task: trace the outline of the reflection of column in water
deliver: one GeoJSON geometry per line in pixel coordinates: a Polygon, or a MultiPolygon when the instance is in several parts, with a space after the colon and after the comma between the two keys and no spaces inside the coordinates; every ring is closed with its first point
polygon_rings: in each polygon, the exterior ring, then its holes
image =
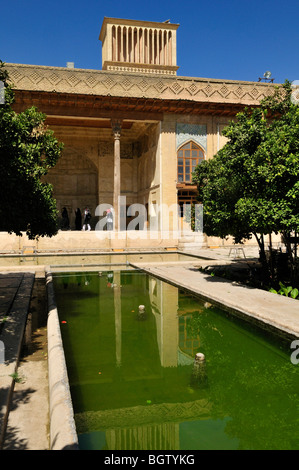
{"type": "Polygon", "coordinates": [[[191,377],[191,386],[196,387],[201,387],[207,383],[206,365],[205,358],[204,354],[198,352],[195,356],[191,377]]]}
{"type": "Polygon", "coordinates": [[[120,277],[120,271],[115,271],[113,280],[114,280],[114,299],[115,321],[115,331],[116,351],[116,365],[119,366],[121,365],[121,300],[120,277]]]}
{"type": "Polygon", "coordinates": [[[178,355],[179,333],[177,313],[178,311],[178,287],[159,281],[158,286],[158,290],[160,298],[161,335],[160,342],[160,353],[161,365],[164,367],[176,367],[178,364],[178,355]]]}

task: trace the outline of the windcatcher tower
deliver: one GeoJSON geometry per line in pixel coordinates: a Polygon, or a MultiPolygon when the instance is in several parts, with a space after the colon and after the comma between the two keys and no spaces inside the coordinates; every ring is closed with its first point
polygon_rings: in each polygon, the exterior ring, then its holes
{"type": "Polygon", "coordinates": [[[178,67],[176,63],[177,59],[176,48],[176,32],[179,24],[172,24],[168,21],[162,23],[156,22],[129,20],[110,18],[105,17],[102,26],[99,38],[102,43],[102,69],[128,72],[155,73],[171,75],[176,75],[178,67]]]}

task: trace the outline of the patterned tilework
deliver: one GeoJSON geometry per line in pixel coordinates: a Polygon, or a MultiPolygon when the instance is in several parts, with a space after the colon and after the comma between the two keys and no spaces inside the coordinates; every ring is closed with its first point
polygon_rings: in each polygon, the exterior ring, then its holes
{"type": "Polygon", "coordinates": [[[206,152],[207,148],[207,130],[206,125],[189,124],[183,123],[177,123],[176,128],[176,148],[178,149],[182,145],[187,142],[191,140],[199,144],[206,152]]]}

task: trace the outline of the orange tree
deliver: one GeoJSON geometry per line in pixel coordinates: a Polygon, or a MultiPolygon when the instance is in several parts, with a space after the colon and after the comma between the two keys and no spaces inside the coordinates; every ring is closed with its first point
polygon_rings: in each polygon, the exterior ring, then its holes
{"type": "Polygon", "coordinates": [[[260,248],[260,256],[264,269],[269,275],[269,281],[273,281],[273,271],[265,254],[264,235],[280,232],[288,249],[290,274],[289,279],[296,280],[296,262],[292,248],[292,235],[299,231],[299,108],[292,100],[292,90],[291,83],[287,81],[282,86],[276,87],[273,95],[263,100],[258,108],[246,109],[237,115],[235,121],[231,122],[222,133],[229,139],[226,144],[213,158],[197,166],[193,175],[193,182],[197,184],[199,201],[203,203],[204,230],[207,235],[223,237],[234,236],[235,243],[239,243],[254,236],[260,248]]]}
{"type": "Polygon", "coordinates": [[[16,113],[13,109],[14,95],[4,63],[0,60],[0,78],[3,92],[0,107],[0,230],[21,235],[24,231],[31,240],[39,236],[51,236],[57,233],[58,228],[56,202],[52,194],[52,186],[42,181],[43,177],[51,167],[55,166],[64,146],[56,140],[52,131],[47,129],[45,122],[46,116],[38,111],[34,106],[20,113],[16,113]]]}

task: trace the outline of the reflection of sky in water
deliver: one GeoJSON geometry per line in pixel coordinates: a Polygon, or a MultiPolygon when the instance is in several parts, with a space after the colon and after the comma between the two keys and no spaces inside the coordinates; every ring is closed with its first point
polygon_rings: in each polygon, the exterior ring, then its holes
{"type": "Polygon", "coordinates": [[[106,443],[106,433],[103,431],[96,431],[94,432],[81,434],[78,438],[79,440],[79,444],[80,450],[100,450],[105,449],[106,443]]]}
{"type": "Polygon", "coordinates": [[[238,439],[233,439],[227,436],[225,432],[225,428],[229,418],[219,419],[214,420],[210,419],[185,423],[180,423],[179,427],[180,443],[180,450],[191,450],[195,449],[200,450],[215,450],[238,449],[238,439]]]}

